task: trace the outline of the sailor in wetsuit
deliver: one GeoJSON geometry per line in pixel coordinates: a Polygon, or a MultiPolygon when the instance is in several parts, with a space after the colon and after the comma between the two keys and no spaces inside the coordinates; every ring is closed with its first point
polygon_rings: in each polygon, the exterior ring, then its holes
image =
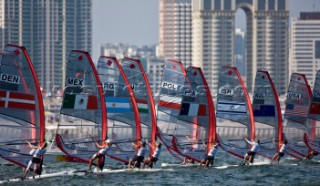
{"type": "Polygon", "coordinates": [[[89,161],[89,165],[88,172],[91,172],[91,168],[94,160],[101,158],[107,154],[107,153],[111,148],[112,144],[111,140],[107,139],[106,141],[105,139],[105,144],[99,145],[96,141],[95,143],[98,148],[100,148],[100,150],[92,156],[92,157],[89,161]]]}
{"type": "Polygon", "coordinates": [[[204,165],[205,169],[206,168],[210,165],[209,164],[213,165],[214,159],[214,157],[216,153],[218,150],[218,148],[219,144],[215,141],[211,144],[213,145],[208,145],[212,143],[208,143],[207,145],[205,144],[203,144],[209,148],[211,147],[211,148],[207,155],[200,163],[199,168],[200,168],[203,163],[204,165]]]}
{"type": "Polygon", "coordinates": [[[149,168],[152,168],[154,163],[158,161],[158,158],[161,152],[161,143],[156,143],[156,146],[151,145],[153,144],[148,143],[151,148],[155,149],[155,150],[152,156],[149,157],[144,160],[143,168],[145,168],[145,164],[148,164],[149,168]]]}
{"type": "Polygon", "coordinates": [[[271,164],[272,163],[275,161],[277,161],[279,165],[280,158],[284,156],[285,154],[285,152],[287,148],[287,142],[288,144],[287,140],[281,140],[280,143],[281,147],[279,151],[279,152],[276,153],[272,158],[271,164]]]}
{"type": "Polygon", "coordinates": [[[244,166],[247,162],[249,163],[253,163],[254,157],[258,150],[260,146],[260,141],[258,138],[256,143],[254,140],[250,141],[246,138],[245,137],[246,142],[250,144],[251,145],[253,145],[249,152],[246,153],[244,157],[244,164],[243,162],[244,166]],[[247,160],[248,157],[248,162],[247,160]]]}
{"type": "Polygon", "coordinates": [[[132,170],[136,167],[140,168],[141,162],[143,162],[145,153],[146,151],[146,142],[144,141],[140,143],[142,144],[140,145],[139,145],[132,143],[132,144],[138,151],[138,152],[134,157],[129,160],[128,169],[130,169],[132,162],[133,164],[132,170]]]}
{"type": "Polygon", "coordinates": [[[31,166],[34,164],[33,178],[35,178],[36,171],[37,165],[41,163],[41,157],[45,154],[47,145],[47,143],[45,142],[41,145],[36,146],[31,144],[30,142],[27,142],[32,150],[30,153],[32,155],[32,159],[29,162],[27,167],[24,172],[24,174],[22,178],[22,181],[25,178],[31,166]]]}

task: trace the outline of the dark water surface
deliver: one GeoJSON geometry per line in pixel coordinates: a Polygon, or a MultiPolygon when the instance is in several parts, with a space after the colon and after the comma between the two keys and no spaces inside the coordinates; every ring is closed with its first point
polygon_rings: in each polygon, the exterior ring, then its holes
{"type": "MultiPolygon", "coordinates": [[[[319,173],[320,164],[317,160],[312,162],[302,162],[297,160],[285,159],[278,165],[261,165],[228,167],[224,169],[217,169],[213,168],[205,169],[200,169],[197,167],[171,168],[163,168],[164,171],[154,173],[150,172],[143,173],[139,172],[129,173],[125,172],[113,174],[105,174],[99,175],[95,174],[66,176],[51,178],[47,178],[36,180],[28,180],[23,182],[13,183],[6,183],[2,185],[58,185],[62,186],[71,185],[196,185],[283,185],[320,185],[320,171],[319,173]],[[170,172],[168,169],[174,169],[170,172]]],[[[46,173],[52,173],[67,170],[83,170],[87,169],[87,165],[83,164],[55,162],[50,164],[46,163],[45,169],[46,173]]],[[[224,152],[219,151],[216,158],[215,166],[232,165],[239,165],[243,161],[224,152]]],[[[23,169],[17,166],[0,166],[0,180],[21,176],[23,169]]],[[[161,154],[162,162],[171,162],[176,161],[166,153],[161,154]]],[[[106,165],[107,168],[120,168],[124,166],[119,163],[111,162],[106,165]]],[[[160,163],[154,167],[159,168],[160,163]]]]}

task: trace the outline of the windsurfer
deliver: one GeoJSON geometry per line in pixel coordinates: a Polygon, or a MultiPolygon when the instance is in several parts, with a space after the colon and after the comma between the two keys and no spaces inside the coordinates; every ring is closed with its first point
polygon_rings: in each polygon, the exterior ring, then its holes
{"type": "Polygon", "coordinates": [[[93,163],[93,161],[98,159],[98,163],[96,164],[100,164],[99,163],[100,158],[104,158],[104,157],[111,148],[112,144],[111,140],[107,139],[106,141],[105,139],[105,144],[99,145],[99,144],[96,140],[95,143],[96,145],[100,150],[91,157],[89,161],[89,165],[88,172],[91,172],[91,168],[93,163]]]}
{"type": "Polygon", "coordinates": [[[136,167],[140,168],[141,163],[144,159],[144,155],[146,151],[146,142],[144,141],[142,142],[140,143],[142,144],[136,144],[132,143],[132,144],[138,151],[138,152],[134,157],[130,159],[128,164],[128,168],[130,171],[131,165],[132,163],[133,165],[132,169],[134,169],[136,167]]]}
{"type": "Polygon", "coordinates": [[[249,141],[248,138],[245,138],[246,142],[250,144],[251,146],[252,144],[252,147],[249,152],[246,153],[244,157],[244,163],[243,163],[244,165],[249,163],[253,163],[255,154],[256,154],[260,146],[260,140],[258,139],[257,138],[256,142],[253,140],[249,141]]]}
{"type": "Polygon", "coordinates": [[[319,154],[315,151],[311,150],[307,153],[309,154],[303,159],[306,160],[312,160],[314,156],[317,156],[319,154]]]}
{"type": "Polygon", "coordinates": [[[30,155],[32,155],[32,159],[29,162],[27,167],[24,172],[24,174],[22,178],[22,181],[25,178],[29,170],[33,163],[34,165],[33,173],[33,177],[34,179],[37,169],[37,165],[40,165],[40,168],[38,168],[40,171],[41,174],[41,159],[45,153],[46,151],[47,144],[45,141],[42,145],[40,144],[36,146],[37,145],[33,145],[29,142],[27,142],[32,150],[30,151],[30,155]]]}
{"type": "Polygon", "coordinates": [[[212,143],[205,144],[205,143],[202,144],[208,148],[210,148],[210,150],[207,155],[200,163],[199,168],[201,168],[201,166],[203,163],[205,168],[206,168],[210,165],[209,164],[213,165],[214,159],[214,157],[216,153],[218,150],[218,146],[219,144],[215,141],[212,143]]]}
{"type": "Polygon", "coordinates": [[[145,159],[143,164],[143,168],[145,168],[145,165],[148,164],[148,167],[151,168],[154,166],[152,165],[158,161],[158,158],[161,152],[161,145],[163,144],[159,143],[155,143],[157,144],[154,146],[150,143],[148,143],[151,148],[154,149],[155,149],[155,150],[152,156],[149,157],[145,159]]]}
{"type": "MultiPolygon", "coordinates": [[[[287,142],[288,144],[287,140],[281,140],[280,143],[281,148],[280,149],[272,158],[271,164],[272,163],[275,161],[279,162],[278,163],[279,165],[280,158],[284,156],[285,154],[285,152],[287,148],[287,142]]],[[[276,143],[276,141],[273,142],[276,143]]]]}

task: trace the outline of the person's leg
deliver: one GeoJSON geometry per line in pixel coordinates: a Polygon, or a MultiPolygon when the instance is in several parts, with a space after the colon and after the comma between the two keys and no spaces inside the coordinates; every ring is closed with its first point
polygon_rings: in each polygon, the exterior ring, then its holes
{"type": "Polygon", "coordinates": [[[209,159],[207,159],[204,166],[206,168],[208,168],[209,164],[210,160],[209,162],[209,159]]]}
{"type": "Polygon", "coordinates": [[[94,160],[97,159],[97,155],[95,154],[91,159],[90,157],[89,164],[88,172],[91,172],[91,168],[94,160]]]}
{"type": "Polygon", "coordinates": [[[128,165],[128,169],[132,168],[131,167],[132,161],[133,160],[132,157],[129,161],[128,165]]]}
{"type": "Polygon", "coordinates": [[[36,173],[37,163],[34,163],[33,175],[33,179],[35,179],[36,173]]]}
{"type": "Polygon", "coordinates": [[[29,170],[33,163],[32,164],[32,160],[30,160],[27,167],[24,172],[24,174],[22,178],[25,178],[29,170]]]}
{"type": "Polygon", "coordinates": [[[246,153],[243,160],[244,160],[244,164],[246,164],[248,155],[248,153],[246,153]]]}
{"type": "Polygon", "coordinates": [[[143,169],[144,169],[146,164],[148,164],[149,166],[150,157],[146,158],[143,162],[143,169]]]}

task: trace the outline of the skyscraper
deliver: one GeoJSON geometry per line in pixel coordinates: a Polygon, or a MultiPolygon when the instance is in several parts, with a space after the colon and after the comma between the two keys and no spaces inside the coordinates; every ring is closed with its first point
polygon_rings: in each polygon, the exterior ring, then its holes
{"type": "Polygon", "coordinates": [[[193,10],[192,15],[193,33],[192,31],[193,43],[193,56],[192,54],[193,65],[199,66],[203,68],[204,74],[212,91],[216,92],[218,77],[218,73],[222,65],[234,65],[234,58],[235,14],[237,10],[241,9],[245,12],[246,18],[246,84],[250,93],[253,90],[255,74],[258,69],[268,70],[272,77],[277,90],[281,94],[285,94],[288,80],[288,27],[289,21],[288,0],[193,0],[192,5],[193,10]]]}
{"type": "Polygon", "coordinates": [[[314,83],[315,76],[318,70],[320,70],[320,12],[300,12],[300,18],[293,18],[292,21],[291,28],[290,51],[290,74],[294,72],[302,73],[306,75],[308,81],[311,87],[313,87],[314,83]]]}
{"type": "Polygon", "coordinates": [[[245,32],[244,31],[240,29],[236,29],[235,32],[234,50],[234,66],[237,67],[238,71],[240,72],[241,76],[245,76],[246,54],[245,36],[245,32]]]}
{"type": "Polygon", "coordinates": [[[50,91],[55,86],[60,87],[64,85],[65,75],[65,66],[69,53],[73,49],[77,49],[91,52],[92,30],[92,17],[91,13],[92,5],[91,0],[30,0],[26,1],[10,0],[2,0],[0,3],[0,32],[1,36],[0,41],[2,49],[8,43],[25,46],[33,62],[41,86],[50,91]]]}
{"type": "Polygon", "coordinates": [[[160,0],[160,18],[159,35],[160,39],[159,44],[159,53],[160,57],[164,57],[167,59],[174,59],[180,61],[187,67],[192,64],[192,17],[191,0],[160,0]]]}

